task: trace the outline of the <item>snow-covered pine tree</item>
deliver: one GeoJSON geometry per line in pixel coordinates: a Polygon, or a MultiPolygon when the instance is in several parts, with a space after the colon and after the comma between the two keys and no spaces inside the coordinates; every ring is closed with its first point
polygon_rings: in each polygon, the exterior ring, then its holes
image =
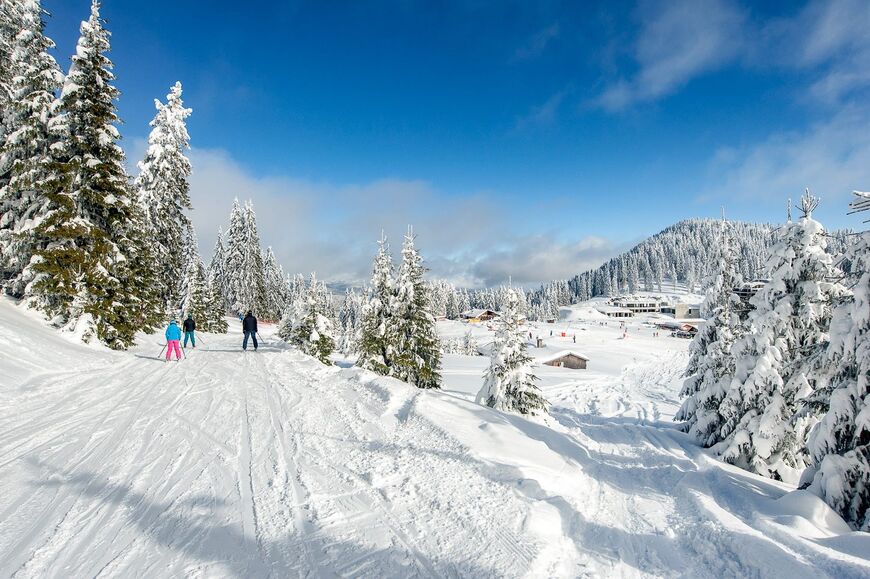
{"type": "Polygon", "coordinates": [[[249,286],[250,298],[247,308],[261,313],[267,310],[266,281],[265,270],[262,252],[255,214],[252,202],[248,201],[244,206],[245,218],[245,243],[244,247],[246,280],[249,286]]]}
{"type": "Polygon", "coordinates": [[[198,252],[197,237],[193,225],[189,224],[187,228],[187,233],[183,238],[183,243],[187,250],[186,263],[183,278],[180,284],[182,292],[179,301],[179,314],[183,318],[190,314],[199,325],[207,326],[212,316],[209,291],[205,270],[198,252]]]}
{"type": "Polygon", "coordinates": [[[736,356],[735,377],[719,411],[725,418],[722,433],[723,440],[712,447],[727,461],[762,475],[781,480],[796,481],[805,465],[804,437],[806,425],[794,420],[798,401],[810,394],[813,386],[807,379],[808,372],[812,373],[827,343],[832,304],[843,292],[842,285],[829,280],[840,278],[825,250],[826,242],[822,225],[811,217],[818,200],[806,194],[801,202],[805,215],[796,222],[783,226],[779,241],[772,249],[768,264],[771,280],[750,300],[756,309],[749,316],[750,330],[733,345],[736,356]]]}
{"type": "Polygon", "coordinates": [[[297,346],[305,353],[316,358],[326,365],[333,365],[330,356],[335,349],[334,326],[326,314],[328,296],[324,291],[323,286],[319,285],[316,279],[316,275],[312,272],[307,293],[297,304],[295,314],[296,318],[292,323],[292,327],[288,327],[286,322],[282,322],[283,327],[279,329],[279,334],[283,336],[289,334],[290,341],[297,346]]]}
{"type": "Polygon", "coordinates": [[[138,164],[140,172],[135,182],[140,200],[152,228],[154,237],[152,241],[160,267],[161,296],[166,304],[174,306],[187,265],[180,250],[185,242],[184,233],[189,223],[185,210],[192,209],[188,182],[191,172],[191,164],[184,152],[189,148],[189,138],[185,120],[191,113],[191,109],[183,107],[181,82],[176,82],[167,96],[166,105],[155,99],[156,115],[150,124],[152,128],[148,141],[148,147],[144,160],[138,164]]]}
{"type": "Polygon", "coordinates": [[[423,279],[424,270],[421,257],[415,246],[413,234],[409,231],[405,238],[402,251],[403,260],[398,272],[392,309],[393,313],[393,332],[387,332],[394,340],[391,345],[395,355],[392,367],[392,375],[419,388],[440,388],[440,347],[435,328],[435,320],[431,312],[427,287],[423,279]]]}
{"type": "MultiPolygon", "coordinates": [[[[21,20],[22,5],[20,0],[6,0],[0,4],[0,145],[4,144],[8,132],[9,120],[7,115],[12,114],[13,91],[12,86],[14,71],[12,60],[17,37],[23,28],[21,20]]],[[[11,166],[0,167],[0,189],[9,182],[11,166]]]]}
{"type": "Polygon", "coordinates": [[[740,299],[734,292],[741,281],[737,268],[737,256],[728,221],[723,221],[716,259],[719,268],[706,283],[707,289],[700,316],[706,320],[690,346],[690,357],[681,394],[685,399],[674,420],[685,421],[685,429],[702,445],[709,446],[717,441],[723,420],[720,410],[720,405],[726,394],[734,374],[734,359],[731,349],[736,339],[741,338],[742,330],[739,317],[740,299]]]}
{"type": "Polygon", "coordinates": [[[3,62],[7,62],[8,83],[4,82],[1,99],[5,128],[0,130],[5,139],[0,140],[0,175],[5,175],[0,181],[0,282],[7,293],[17,298],[24,297],[26,288],[33,278],[33,271],[28,267],[36,248],[37,238],[33,230],[48,213],[48,202],[42,190],[49,175],[50,147],[56,140],[49,129],[49,120],[54,116],[53,103],[63,80],[63,76],[56,61],[48,52],[55,45],[44,33],[44,12],[38,0],[25,0],[19,4],[15,3],[4,4],[0,18],[3,22],[3,62]],[[11,19],[9,12],[18,8],[17,18],[20,27],[13,38],[6,38],[5,27],[11,19]]]}
{"type": "MultiPolygon", "coordinates": [[[[870,531],[870,231],[860,234],[848,253],[852,266],[853,294],[835,307],[830,332],[830,344],[827,352],[828,374],[822,388],[817,388],[810,400],[813,409],[824,412],[820,422],[813,429],[808,440],[808,448],[815,473],[810,489],[821,497],[857,530],[870,531]]],[[[851,206],[854,211],[870,210],[870,193],[855,192],[856,197],[851,206]]]]}
{"type": "MultiPolygon", "coordinates": [[[[474,337],[470,329],[463,335],[462,344],[462,354],[470,356],[479,356],[480,354],[478,350],[479,346],[477,341],[474,337]]],[[[519,312],[519,306],[516,310],[519,312]]]]}
{"type": "Polygon", "coordinates": [[[263,262],[265,282],[265,292],[266,306],[264,315],[267,319],[276,320],[281,320],[288,303],[289,297],[289,289],[286,282],[285,275],[270,246],[267,249],[263,257],[263,262]]]}
{"type": "Polygon", "coordinates": [[[347,288],[344,299],[340,308],[338,318],[340,333],[337,347],[343,354],[348,355],[352,353],[356,346],[358,333],[360,328],[362,304],[359,294],[356,293],[353,288],[347,288]]]}
{"type": "Polygon", "coordinates": [[[228,324],[225,318],[226,310],[223,296],[216,278],[211,271],[206,271],[207,283],[206,289],[207,293],[207,304],[206,323],[205,330],[214,333],[226,333],[228,330],[228,324]]]}
{"type": "Polygon", "coordinates": [[[528,355],[523,331],[520,327],[521,321],[517,308],[518,303],[515,294],[510,293],[496,322],[496,333],[490,357],[490,364],[484,375],[484,383],[476,398],[477,402],[499,410],[533,416],[548,413],[548,403],[535,383],[537,379],[532,370],[532,358],[528,355]]]}
{"type": "Polygon", "coordinates": [[[378,251],[374,261],[372,278],[368,293],[368,298],[362,310],[359,337],[356,349],[359,354],[357,365],[381,375],[391,375],[395,350],[391,349],[393,322],[393,296],[395,292],[393,264],[386,238],[382,235],[378,243],[378,251]]]}
{"type": "Polygon", "coordinates": [[[246,312],[251,299],[250,284],[246,278],[246,230],[245,215],[236,197],[234,201],[230,217],[230,223],[224,240],[226,251],[226,263],[225,268],[227,284],[227,298],[231,311],[238,314],[246,312]]]}
{"type": "Polygon", "coordinates": [[[212,256],[207,272],[209,281],[220,300],[214,300],[212,304],[216,313],[220,309],[220,318],[222,319],[228,309],[227,289],[228,285],[226,269],[226,256],[223,241],[224,233],[220,227],[215,244],[212,256]]]}
{"type": "Polygon", "coordinates": [[[34,268],[37,275],[32,287],[39,304],[53,320],[87,340],[95,336],[112,348],[124,348],[132,343],[135,332],[140,329],[147,300],[139,292],[141,286],[127,282],[148,276],[135,258],[141,252],[139,233],[141,226],[124,166],[124,153],[117,143],[120,136],[114,124],[118,121],[114,102],[120,94],[113,84],[112,64],[106,55],[110,48],[109,38],[99,14],[99,1],[93,0],[89,19],[81,24],[81,36],[60,96],[61,119],[49,125],[65,134],[52,148],[55,158],[49,165],[53,175],[46,183],[46,193],[51,209],[36,229],[41,245],[34,268]]]}

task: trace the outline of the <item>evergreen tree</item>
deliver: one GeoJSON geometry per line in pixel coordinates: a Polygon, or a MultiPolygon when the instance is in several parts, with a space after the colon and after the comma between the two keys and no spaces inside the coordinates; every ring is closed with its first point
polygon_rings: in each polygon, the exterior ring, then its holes
{"type": "Polygon", "coordinates": [[[64,134],[52,149],[55,158],[49,165],[53,177],[46,182],[46,196],[51,207],[46,217],[35,229],[41,244],[34,270],[38,275],[32,286],[39,304],[54,321],[79,334],[85,341],[95,336],[111,347],[122,348],[130,345],[148,306],[138,287],[126,282],[146,276],[136,259],[142,241],[135,233],[142,230],[124,168],[124,154],[116,142],[120,137],[115,125],[118,121],[114,104],[119,92],[113,85],[112,63],[105,55],[110,48],[108,32],[103,28],[98,2],[93,0],[90,18],[81,24],[81,36],[60,96],[60,120],[49,125],[64,134]]]}
{"type": "Polygon", "coordinates": [[[261,315],[268,310],[268,302],[266,288],[266,277],[263,257],[253,204],[249,201],[245,205],[244,211],[245,217],[245,225],[244,248],[243,252],[245,269],[245,282],[248,286],[249,295],[245,310],[253,310],[261,315]]]}
{"type": "Polygon", "coordinates": [[[395,352],[391,347],[391,330],[393,326],[393,297],[394,293],[393,264],[386,238],[382,236],[378,244],[378,252],[375,259],[367,303],[363,307],[358,343],[356,349],[359,354],[357,365],[382,375],[391,375],[395,352]]]}
{"type": "Polygon", "coordinates": [[[738,311],[741,301],[734,292],[741,280],[737,270],[737,257],[728,222],[723,221],[721,235],[718,246],[720,250],[716,258],[719,269],[707,283],[708,287],[701,314],[706,322],[700,329],[690,346],[690,358],[685,374],[686,378],[681,394],[685,399],[675,419],[685,421],[685,429],[705,447],[718,441],[718,436],[724,420],[720,412],[720,405],[726,394],[735,369],[735,364],[731,349],[735,340],[742,335],[738,311]]]}
{"type": "Polygon", "coordinates": [[[54,47],[54,43],[44,34],[44,12],[38,0],[25,0],[18,7],[16,3],[4,4],[1,22],[8,23],[9,13],[17,7],[20,11],[17,18],[20,28],[12,38],[7,38],[8,31],[2,26],[2,60],[8,67],[5,71],[10,77],[3,85],[3,93],[8,88],[9,94],[0,97],[5,128],[0,133],[5,139],[0,140],[0,174],[7,178],[0,178],[0,280],[4,285],[6,293],[18,298],[24,297],[27,286],[33,279],[33,271],[29,266],[36,247],[36,236],[33,230],[44,218],[49,208],[43,189],[49,176],[50,149],[55,139],[49,128],[49,121],[54,115],[53,102],[63,80],[59,67],[48,51],[54,47]]]}
{"type": "Polygon", "coordinates": [[[181,285],[181,295],[179,301],[181,318],[192,315],[195,321],[204,327],[208,326],[208,322],[212,317],[210,299],[211,299],[204,267],[200,258],[197,248],[197,239],[193,225],[188,225],[186,234],[183,239],[186,248],[188,248],[184,273],[181,285]]]}
{"type": "Polygon", "coordinates": [[[329,357],[335,349],[334,326],[326,314],[328,297],[323,286],[319,285],[316,279],[316,275],[312,272],[309,284],[307,294],[297,303],[293,318],[285,317],[279,329],[279,335],[297,346],[305,353],[316,358],[326,365],[333,365],[329,357]]]}
{"type": "Polygon", "coordinates": [[[518,303],[514,293],[510,292],[496,323],[496,335],[492,347],[489,366],[484,375],[484,384],[476,398],[477,402],[499,410],[533,416],[548,412],[548,403],[535,383],[537,379],[532,370],[532,359],[526,351],[526,344],[517,307],[518,303]]]}
{"type": "Polygon", "coordinates": [[[246,271],[246,254],[245,249],[246,231],[245,214],[242,210],[237,199],[235,198],[230,217],[230,224],[225,238],[226,248],[226,263],[225,267],[227,287],[227,298],[231,311],[237,314],[246,312],[251,301],[249,288],[249,284],[245,277],[246,271]]]}
{"type": "Polygon", "coordinates": [[[206,325],[205,330],[214,333],[226,333],[228,330],[228,324],[225,318],[225,310],[224,299],[215,276],[211,272],[207,272],[207,302],[206,325]]]}
{"type": "MultiPolygon", "coordinates": [[[[22,20],[22,0],[4,0],[0,5],[0,147],[5,142],[9,131],[8,127],[12,124],[9,116],[13,114],[12,106],[14,92],[12,85],[14,75],[13,54],[15,50],[17,38],[23,27],[22,20]]],[[[10,178],[11,165],[0,165],[0,189],[6,186],[10,178]]]]}
{"type": "MultiPolygon", "coordinates": [[[[835,308],[831,325],[831,337],[826,359],[828,367],[823,387],[816,390],[810,401],[810,406],[825,413],[809,436],[808,447],[815,474],[810,490],[814,491],[858,530],[870,531],[870,232],[863,232],[849,251],[852,275],[855,282],[852,294],[835,308]]],[[[857,193],[851,207],[856,211],[870,210],[870,193],[857,193]]]]}
{"type": "Polygon", "coordinates": [[[338,322],[339,320],[340,335],[338,349],[347,356],[355,350],[357,338],[360,327],[362,305],[359,295],[355,292],[353,288],[347,288],[345,294],[339,313],[338,322]]]}
{"type": "Polygon", "coordinates": [[[804,217],[783,227],[780,242],[773,247],[768,265],[772,279],[752,299],[755,310],[750,313],[750,331],[733,346],[737,356],[735,377],[719,411],[726,418],[722,430],[723,440],[714,446],[726,461],[763,475],[782,480],[794,480],[805,465],[803,425],[794,421],[798,401],[810,394],[813,385],[808,383],[807,373],[813,371],[827,342],[832,301],[843,292],[841,285],[827,280],[838,277],[832,265],[832,257],[825,252],[826,243],[822,226],[811,217],[818,200],[807,195],[803,199],[804,217]]]}
{"type": "Polygon", "coordinates": [[[152,226],[154,237],[152,241],[160,267],[159,278],[162,282],[161,296],[166,304],[176,305],[175,299],[179,291],[179,284],[186,273],[187,264],[179,250],[185,242],[184,234],[190,222],[184,211],[191,209],[188,180],[191,173],[191,165],[184,152],[189,148],[189,138],[185,121],[192,110],[183,106],[181,82],[176,82],[167,96],[166,105],[155,99],[156,115],[150,124],[152,128],[148,141],[149,145],[144,160],[139,163],[140,173],[136,180],[140,201],[152,226]]]}
{"type": "Polygon", "coordinates": [[[266,302],[265,315],[268,319],[277,320],[281,320],[289,299],[289,289],[286,282],[284,273],[273,252],[271,247],[268,247],[263,257],[265,282],[265,298],[266,302]]]}
{"type": "Polygon", "coordinates": [[[219,232],[215,244],[211,260],[208,269],[208,275],[209,283],[213,286],[213,290],[217,297],[213,302],[216,315],[219,310],[221,320],[228,309],[229,302],[227,298],[228,292],[228,285],[226,269],[226,257],[223,242],[223,231],[219,227],[219,232]]]}
{"type": "Polygon", "coordinates": [[[421,256],[415,247],[413,234],[409,233],[405,238],[402,252],[403,260],[398,273],[392,310],[393,316],[392,348],[395,354],[391,375],[420,388],[440,388],[440,347],[435,329],[435,320],[431,313],[427,287],[423,280],[424,269],[421,256]]]}

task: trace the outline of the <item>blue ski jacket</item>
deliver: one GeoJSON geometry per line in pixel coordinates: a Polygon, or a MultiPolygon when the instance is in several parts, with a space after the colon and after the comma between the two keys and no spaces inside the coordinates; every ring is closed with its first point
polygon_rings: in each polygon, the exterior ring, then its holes
{"type": "Polygon", "coordinates": [[[165,337],[168,341],[171,340],[181,340],[181,330],[173,320],[167,328],[165,333],[165,337]]]}

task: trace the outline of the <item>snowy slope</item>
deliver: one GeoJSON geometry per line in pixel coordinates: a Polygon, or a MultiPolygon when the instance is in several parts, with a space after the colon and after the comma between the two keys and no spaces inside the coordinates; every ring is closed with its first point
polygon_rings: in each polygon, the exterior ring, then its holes
{"type": "MultiPolygon", "coordinates": [[[[207,336],[185,362],[168,364],[155,360],[158,337],[144,337],[134,352],[117,353],[71,344],[6,301],[0,302],[0,407],[0,577],[169,576],[317,576],[412,577],[505,576],[870,577],[870,535],[851,532],[817,499],[714,461],[668,425],[621,412],[590,413],[571,396],[557,397],[550,424],[535,423],[473,405],[462,392],[428,392],[353,369],[329,368],[284,347],[265,330],[260,352],[239,352],[240,335],[207,336]]],[[[631,390],[655,374],[640,358],[622,389],[631,390]]]]}

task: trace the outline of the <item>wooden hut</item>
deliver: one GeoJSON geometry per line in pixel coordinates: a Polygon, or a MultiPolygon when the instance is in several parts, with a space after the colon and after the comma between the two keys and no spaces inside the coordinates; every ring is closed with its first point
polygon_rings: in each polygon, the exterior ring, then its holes
{"type": "Polygon", "coordinates": [[[566,351],[558,352],[547,357],[536,360],[542,364],[554,367],[574,369],[586,369],[589,359],[585,356],[576,352],[566,351]]]}

